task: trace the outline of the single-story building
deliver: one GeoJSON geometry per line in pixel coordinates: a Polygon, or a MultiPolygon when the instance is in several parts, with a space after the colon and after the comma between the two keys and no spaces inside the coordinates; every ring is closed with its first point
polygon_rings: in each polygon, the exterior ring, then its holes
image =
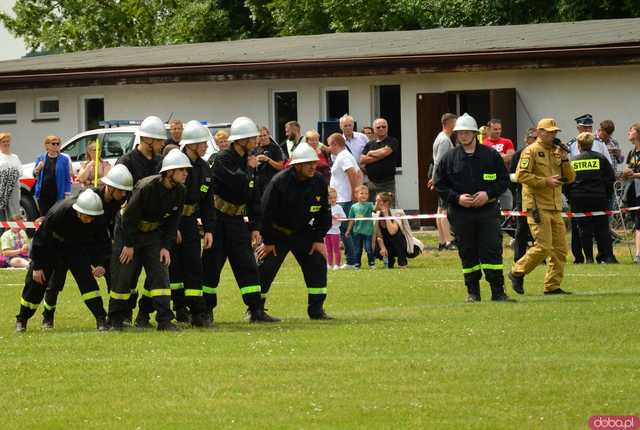
{"type": "Polygon", "coordinates": [[[125,47],[36,57],[0,62],[0,130],[14,134],[14,150],[24,162],[31,161],[42,149],[43,136],[56,133],[66,139],[104,119],[140,119],[151,113],[164,118],[196,119],[223,122],[243,114],[269,127],[276,138],[282,137],[283,123],[296,118],[305,130],[317,127],[319,121],[334,120],[348,111],[361,128],[379,116],[388,118],[391,134],[401,139],[401,161],[397,181],[398,204],[408,210],[433,211],[435,198],[424,186],[434,137],[440,129],[439,118],[446,111],[471,113],[482,123],[493,117],[502,118],[504,134],[520,144],[525,131],[542,117],[555,117],[563,129],[560,137],[566,140],[575,135],[574,117],[591,112],[597,122],[611,118],[619,128],[614,135],[628,151],[626,129],[640,118],[637,90],[640,86],[640,18],[579,22],[368,33],[345,33],[150,47],[125,47]]]}

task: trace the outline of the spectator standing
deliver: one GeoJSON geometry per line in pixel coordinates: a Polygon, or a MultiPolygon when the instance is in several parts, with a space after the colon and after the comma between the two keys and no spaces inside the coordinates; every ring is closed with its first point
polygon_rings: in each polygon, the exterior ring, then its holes
{"type": "MultiPolygon", "coordinates": [[[[610,200],[613,194],[613,184],[615,180],[615,175],[612,167],[603,155],[591,150],[594,138],[592,134],[587,132],[578,134],[577,140],[581,153],[571,161],[572,166],[576,172],[576,178],[574,183],[568,186],[568,195],[572,210],[576,212],[583,212],[604,211],[608,209],[610,200]]],[[[598,251],[597,262],[618,263],[613,253],[612,241],[609,232],[608,219],[606,215],[576,218],[582,248],[585,254],[586,263],[593,263],[593,239],[595,234],[598,251]]]]}
{"type": "Polygon", "coordinates": [[[296,121],[290,121],[285,124],[285,141],[280,144],[281,148],[286,159],[290,158],[292,153],[302,140],[301,129],[300,124],[296,121]]]}
{"type": "Polygon", "coordinates": [[[373,129],[371,126],[366,126],[362,127],[362,133],[367,137],[368,141],[370,141],[374,139],[375,137],[373,129]]]}
{"type": "Polygon", "coordinates": [[[316,171],[321,174],[321,175],[328,186],[330,181],[331,175],[331,167],[328,159],[324,152],[320,148],[320,137],[319,133],[315,130],[310,130],[305,133],[305,140],[316,152],[318,156],[318,160],[316,164],[316,171]]]}
{"type": "Polygon", "coordinates": [[[624,156],[622,153],[620,145],[612,136],[615,130],[615,124],[610,120],[605,120],[601,122],[597,131],[597,136],[594,142],[595,145],[600,145],[596,141],[604,144],[608,150],[614,172],[617,176],[622,173],[619,169],[623,168],[624,156]]]}
{"type": "MultiPolygon", "coordinates": [[[[358,270],[361,266],[361,260],[363,248],[367,251],[368,263],[369,269],[375,269],[375,259],[372,248],[373,222],[369,220],[357,221],[349,220],[346,234],[344,235],[351,238],[354,244],[355,256],[355,266],[358,270]]],[[[372,217],[374,207],[373,203],[369,201],[369,191],[367,185],[361,185],[356,188],[357,202],[351,206],[348,216],[350,218],[368,218],[372,217]]]]}
{"type": "MultiPolygon", "coordinates": [[[[640,206],[640,122],[632,124],[628,132],[628,139],[635,146],[627,155],[626,166],[622,174],[627,180],[624,194],[627,205],[631,207],[640,206]]],[[[634,211],[635,221],[635,243],[636,251],[634,261],[636,264],[640,264],[640,211],[634,211]]]]}
{"type": "Polygon", "coordinates": [[[340,118],[339,124],[346,142],[347,147],[356,160],[360,160],[361,155],[365,145],[369,142],[369,138],[365,134],[355,131],[354,130],[354,118],[347,114],[340,118]]]}
{"type": "Polygon", "coordinates": [[[184,129],[184,125],[182,121],[177,119],[175,119],[170,122],[170,126],[169,131],[170,135],[165,141],[165,145],[174,145],[178,146],[180,141],[182,138],[182,134],[184,129]]]}
{"type": "Polygon", "coordinates": [[[256,180],[256,190],[261,197],[266,187],[273,177],[284,168],[284,155],[280,147],[271,141],[269,130],[263,126],[259,128],[259,134],[257,137],[257,145],[252,153],[256,158],[255,176],[256,180]]]}
{"type": "MultiPolygon", "coordinates": [[[[509,170],[510,164],[514,154],[515,150],[513,143],[510,139],[501,136],[502,130],[502,124],[500,119],[495,118],[490,120],[487,126],[488,130],[488,136],[483,140],[483,144],[497,151],[501,156],[504,162],[506,169],[509,170]]],[[[513,197],[511,191],[507,188],[504,193],[500,196],[499,201],[501,209],[510,210],[513,208],[513,197]]]]}
{"type": "Polygon", "coordinates": [[[11,152],[11,133],[0,133],[0,220],[8,220],[20,214],[20,186],[19,181],[22,171],[22,167],[21,162],[17,155],[11,152]]]}
{"type": "Polygon", "coordinates": [[[398,162],[399,143],[395,138],[388,135],[388,125],[386,120],[382,118],[378,118],[373,123],[375,139],[367,143],[364,148],[360,160],[361,165],[365,167],[368,178],[368,185],[371,198],[379,192],[389,192],[395,195],[395,172],[398,162]]]}
{"type": "MultiPolygon", "coordinates": [[[[78,174],[78,181],[83,189],[89,188],[94,186],[96,158],[96,149],[97,145],[95,141],[91,141],[86,147],[85,156],[85,161],[82,162],[80,170],[78,174]]],[[[111,166],[109,162],[101,159],[98,164],[98,181],[110,171],[111,166]]]]}
{"type": "MultiPolygon", "coordinates": [[[[328,141],[329,147],[331,152],[335,157],[331,170],[330,186],[336,190],[337,194],[337,201],[345,213],[349,213],[352,204],[357,200],[356,191],[357,186],[361,184],[361,172],[355,160],[346,147],[346,143],[343,136],[337,132],[329,136],[328,141]]],[[[350,269],[355,266],[355,253],[353,243],[351,238],[345,236],[347,226],[344,222],[340,227],[341,236],[344,246],[346,262],[341,268],[350,269]]]]}
{"type": "MultiPolygon", "coordinates": [[[[14,227],[4,232],[0,237],[0,247],[1,253],[0,260],[0,267],[25,268],[30,264],[29,253],[29,240],[25,230],[21,229],[18,227],[14,227]]],[[[13,217],[14,221],[20,221],[23,219],[19,214],[13,217]]]]}
{"type": "Polygon", "coordinates": [[[325,236],[324,240],[327,253],[327,269],[333,268],[333,270],[339,270],[341,261],[340,238],[340,225],[343,223],[339,220],[346,218],[344,211],[341,206],[337,202],[337,191],[333,188],[329,188],[328,194],[328,198],[331,209],[332,221],[332,225],[331,227],[325,236]]]}
{"type": "Polygon", "coordinates": [[[34,172],[36,178],[35,197],[38,202],[41,216],[44,216],[57,201],[61,200],[70,195],[71,189],[71,175],[72,169],[71,162],[68,156],[60,153],[60,147],[61,141],[59,137],[51,134],[44,139],[45,152],[36,157],[34,172]]]}
{"type": "MultiPolygon", "coordinates": [[[[450,150],[454,147],[451,137],[457,116],[451,113],[444,113],[441,118],[442,130],[437,136],[433,144],[433,164],[428,182],[428,186],[431,190],[435,189],[433,176],[442,157],[450,150]]],[[[449,222],[447,218],[436,218],[436,224],[439,241],[438,250],[456,250],[455,246],[452,241],[452,237],[449,222]]],[[[437,213],[442,214],[446,216],[447,212],[447,204],[442,198],[438,197],[438,202],[437,213]]]]}
{"type": "Polygon", "coordinates": [[[229,138],[229,134],[226,130],[220,129],[215,133],[214,138],[215,143],[218,148],[218,151],[211,154],[208,160],[207,160],[210,167],[212,167],[214,162],[220,154],[230,146],[229,138]]]}

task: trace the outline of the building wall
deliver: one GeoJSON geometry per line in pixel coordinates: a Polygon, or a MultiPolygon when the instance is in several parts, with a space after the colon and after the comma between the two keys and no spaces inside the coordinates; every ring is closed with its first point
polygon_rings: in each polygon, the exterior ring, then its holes
{"type": "Polygon", "coordinates": [[[529,70],[455,73],[434,73],[343,78],[245,81],[113,86],[78,88],[41,89],[0,92],[0,99],[15,99],[17,103],[17,125],[0,125],[0,130],[11,131],[14,136],[14,150],[24,162],[32,161],[41,150],[44,135],[57,134],[66,139],[83,130],[83,99],[89,96],[105,96],[105,119],[140,119],[149,114],[154,114],[167,119],[172,112],[174,118],[207,120],[215,122],[227,122],[240,115],[252,117],[258,124],[266,124],[272,129],[273,120],[272,91],[277,90],[298,90],[298,118],[304,130],[316,127],[317,121],[322,118],[325,88],[349,88],[351,113],[361,126],[372,123],[374,113],[373,87],[377,85],[401,84],[403,165],[398,180],[398,200],[401,207],[415,210],[418,206],[418,174],[416,123],[416,94],[422,93],[500,88],[516,88],[518,95],[517,105],[518,127],[520,136],[541,117],[555,117],[563,129],[560,137],[566,141],[576,133],[573,118],[584,113],[592,113],[596,122],[611,118],[618,126],[615,136],[624,146],[624,153],[630,148],[626,136],[627,127],[640,119],[635,95],[631,89],[640,88],[640,66],[618,66],[601,68],[529,70]],[[45,96],[57,96],[60,100],[60,121],[34,123],[35,99],[45,96]]]}

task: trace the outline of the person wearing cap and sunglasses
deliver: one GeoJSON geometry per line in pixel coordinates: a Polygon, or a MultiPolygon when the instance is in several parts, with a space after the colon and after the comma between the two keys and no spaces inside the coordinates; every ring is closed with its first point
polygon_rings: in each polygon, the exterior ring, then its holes
{"type": "Polygon", "coordinates": [[[559,130],[555,119],[548,118],[540,120],[537,126],[537,140],[522,151],[515,175],[516,179],[522,186],[522,207],[527,213],[527,219],[535,244],[513,265],[509,275],[514,291],[519,294],[524,294],[524,277],[548,258],[547,270],[544,281],[544,295],[571,294],[560,288],[563,277],[567,252],[566,231],[561,215],[563,206],[562,197],[562,184],[574,182],[576,174],[569,160],[568,148],[555,138],[559,130]]]}
{"type": "MultiPolygon", "coordinates": [[[[104,276],[109,292],[111,288],[110,261],[112,246],[113,232],[116,215],[121,208],[129,193],[133,188],[133,179],[131,174],[124,165],[115,165],[101,180],[102,184],[98,187],[90,188],[101,198],[104,213],[100,220],[104,229],[103,234],[109,239],[100,241],[104,248],[100,249],[97,245],[89,250],[92,254],[97,252],[103,259],[90,267],[94,277],[104,276]]],[[[42,329],[50,329],[54,328],[54,319],[58,295],[63,290],[66,280],[67,270],[63,271],[55,271],[48,281],[43,303],[43,314],[42,329]]]]}
{"type": "Polygon", "coordinates": [[[214,220],[213,193],[211,171],[207,163],[201,158],[207,152],[207,141],[209,134],[207,128],[198,121],[192,120],[186,124],[179,143],[182,151],[189,159],[192,166],[185,184],[187,190],[181,218],[178,228],[176,245],[171,249],[171,263],[169,270],[171,293],[177,322],[190,324],[194,327],[209,328],[213,325],[206,313],[206,304],[202,291],[202,281],[203,271],[201,257],[201,241],[198,225],[198,217],[202,222],[204,233],[204,249],[210,249],[213,243],[213,224],[214,220]]]}
{"type": "Polygon", "coordinates": [[[434,176],[436,189],[440,197],[448,206],[448,218],[451,224],[462,265],[464,280],[468,295],[466,301],[472,303],[481,301],[480,282],[483,271],[491,289],[491,301],[510,302],[515,301],[504,293],[503,262],[498,199],[507,188],[509,179],[505,165],[499,153],[491,148],[480,143],[477,138],[478,127],[474,118],[465,113],[457,119],[453,130],[456,134],[456,140],[461,144],[446,153],[439,162],[434,176]]]}
{"type": "Polygon", "coordinates": [[[213,313],[217,303],[217,293],[221,272],[226,261],[228,259],[244,302],[248,309],[248,316],[251,322],[274,322],[279,321],[266,313],[260,305],[261,291],[258,269],[253,249],[260,241],[260,212],[259,195],[247,162],[248,157],[256,146],[259,130],[253,121],[246,117],[238,117],[233,122],[230,129],[230,146],[218,154],[212,167],[213,187],[213,203],[215,210],[215,219],[213,223],[213,246],[203,251],[202,260],[204,271],[202,291],[207,304],[207,316],[213,323],[213,313]],[[247,216],[248,223],[244,221],[247,216]]]}
{"type": "Polygon", "coordinates": [[[55,272],[65,272],[70,270],[80,290],[84,302],[95,318],[98,330],[107,330],[106,316],[100,292],[91,267],[103,271],[100,264],[105,258],[104,252],[109,247],[102,216],[104,212],[101,199],[93,190],[89,189],[84,191],[77,197],[64,200],[56,204],[50,209],[33,238],[31,253],[32,260],[29,266],[25,280],[25,285],[21,295],[19,312],[16,317],[16,332],[26,332],[28,320],[33,316],[44,296],[47,282],[55,272]]]}
{"type": "MultiPolygon", "coordinates": [[[[300,143],[292,153],[289,168],[277,174],[268,185],[262,200],[263,222],[261,232],[264,243],[257,249],[257,256],[260,261],[260,280],[264,306],[266,296],[279,269],[287,254],[291,251],[302,270],[307,289],[308,299],[307,313],[310,318],[316,320],[328,320],[333,319],[325,313],[324,304],[327,294],[327,265],[324,238],[332,223],[331,211],[328,199],[328,189],[324,180],[316,170],[318,156],[315,150],[306,143],[300,143]]],[[[337,133],[329,137],[330,142],[336,136],[343,137],[337,133]]]]}
{"type": "Polygon", "coordinates": [[[39,155],[36,160],[33,174],[36,179],[35,193],[35,197],[39,207],[40,214],[44,216],[55,203],[70,195],[71,189],[71,183],[72,167],[70,158],[66,154],[61,154],[60,149],[61,139],[57,136],[51,135],[46,137],[44,142],[45,152],[39,155]]]}
{"type": "MultiPolygon", "coordinates": [[[[184,186],[191,164],[187,156],[177,149],[172,149],[163,160],[160,174],[147,177],[137,183],[115,227],[114,242],[111,261],[112,283],[109,306],[109,319],[113,330],[123,330],[130,310],[128,301],[131,295],[131,286],[137,284],[141,268],[145,268],[149,289],[144,291],[150,298],[152,310],[156,311],[157,330],[174,331],[178,329],[172,322],[174,316],[170,306],[171,294],[168,269],[171,259],[169,250],[175,244],[178,224],[182,213],[186,190],[184,186]]],[[[140,312],[150,313],[141,307],[140,312]]]]}

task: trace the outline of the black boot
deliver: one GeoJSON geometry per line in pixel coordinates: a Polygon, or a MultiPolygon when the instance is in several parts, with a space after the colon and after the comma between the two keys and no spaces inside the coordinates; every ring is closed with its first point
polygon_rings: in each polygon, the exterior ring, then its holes
{"type": "Polygon", "coordinates": [[[202,328],[206,329],[213,328],[213,318],[209,319],[209,315],[206,313],[202,313],[198,314],[191,315],[191,323],[194,328],[202,328]]]}
{"type": "Polygon", "coordinates": [[[44,330],[50,330],[54,328],[54,316],[53,312],[48,314],[43,314],[43,318],[41,328],[44,330]]]}
{"type": "Polygon", "coordinates": [[[96,318],[96,327],[98,331],[106,331],[110,329],[109,325],[104,317],[98,317],[100,318],[96,318]]]}
{"type": "Polygon", "coordinates": [[[516,300],[507,296],[504,290],[504,286],[502,285],[491,285],[492,298],[491,299],[492,301],[501,302],[516,302],[516,300]]]}
{"type": "Polygon", "coordinates": [[[467,297],[465,301],[467,303],[474,303],[479,302],[481,301],[480,288],[479,281],[478,283],[468,284],[467,285],[468,296],[467,297]]]}
{"type": "Polygon", "coordinates": [[[511,272],[509,272],[508,277],[510,279],[512,286],[513,290],[518,294],[523,295],[524,293],[524,276],[517,276],[515,275],[511,272]]]}
{"type": "Polygon", "coordinates": [[[175,308],[176,322],[178,323],[187,324],[192,324],[191,317],[186,307],[181,307],[176,309],[175,308]]]}
{"type": "Polygon", "coordinates": [[[19,319],[17,319],[16,322],[16,328],[15,330],[17,333],[21,333],[26,331],[27,329],[27,320],[19,319]]]}
{"type": "Polygon", "coordinates": [[[141,329],[153,329],[153,327],[151,323],[150,322],[150,316],[141,312],[139,312],[135,320],[134,324],[136,328],[141,329]]]}
{"type": "Polygon", "coordinates": [[[170,321],[162,321],[164,322],[159,322],[157,328],[158,331],[171,331],[175,332],[176,331],[180,331],[180,328],[176,325],[174,324],[170,321]]]}

